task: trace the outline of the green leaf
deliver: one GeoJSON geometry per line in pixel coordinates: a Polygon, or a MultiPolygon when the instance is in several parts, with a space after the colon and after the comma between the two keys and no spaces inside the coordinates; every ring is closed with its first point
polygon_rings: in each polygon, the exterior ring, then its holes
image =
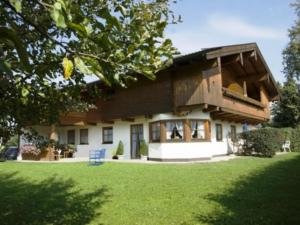
{"type": "Polygon", "coordinates": [[[21,12],[22,8],[21,0],[9,0],[10,3],[14,6],[15,10],[19,13],[21,12]]]}
{"type": "Polygon", "coordinates": [[[123,29],[122,28],[122,27],[119,21],[116,17],[111,15],[108,9],[109,8],[104,8],[100,11],[99,15],[101,18],[106,19],[107,23],[112,25],[118,29],[119,30],[123,29]]]}
{"type": "Polygon", "coordinates": [[[27,88],[23,87],[21,92],[22,96],[23,97],[27,97],[28,93],[29,95],[29,90],[27,88]]]}
{"type": "Polygon", "coordinates": [[[106,83],[109,86],[111,86],[111,83],[110,82],[103,73],[103,70],[100,64],[95,60],[91,58],[87,58],[89,57],[85,58],[85,59],[89,64],[91,66],[90,69],[94,75],[95,74],[98,78],[99,76],[99,79],[106,83]]]}
{"type": "Polygon", "coordinates": [[[18,36],[14,30],[8,28],[2,27],[0,27],[0,42],[7,40],[11,41],[13,43],[15,48],[17,52],[21,63],[26,71],[30,71],[30,66],[28,56],[26,49],[23,44],[21,39],[18,36]]]}
{"type": "Polygon", "coordinates": [[[3,73],[5,72],[6,73],[9,75],[13,75],[13,74],[9,65],[6,61],[0,60],[0,72],[3,73]]]}
{"type": "Polygon", "coordinates": [[[66,57],[63,60],[64,77],[65,79],[69,79],[71,77],[73,70],[73,62],[66,57]]]}
{"type": "Polygon", "coordinates": [[[80,24],[76,24],[76,23],[69,22],[68,25],[68,27],[76,31],[81,35],[83,36],[87,36],[88,34],[86,27],[80,24]]]}
{"type": "Polygon", "coordinates": [[[81,73],[86,74],[92,74],[91,70],[88,68],[84,62],[80,57],[76,56],[74,59],[75,66],[81,73]]]}
{"type": "Polygon", "coordinates": [[[123,15],[121,16],[126,16],[127,14],[126,8],[124,6],[120,5],[118,5],[116,9],[123,15]]]}
{"type": "Polygon", "coordinates": [[[58,10],[61,10],[62,8],[62,6],[60,2],[56,2],[54,5],[54,8],[58,10]]]}
{"type": "Polygon", "coordinates": [[[57,8],[54,7],[51,11],[50,14],[51,17],[55,22],[57,26],[58,27],[62,28],[66,28],[67,26],[65,20],[65,18],[62,11],[57,9],[57,8]]]}
{"type": "Polygon", "coordinates": [[[44,98],[45,96],[46,95],[42,92],[38,92],[38,94],[39,96],[44,98]]]}

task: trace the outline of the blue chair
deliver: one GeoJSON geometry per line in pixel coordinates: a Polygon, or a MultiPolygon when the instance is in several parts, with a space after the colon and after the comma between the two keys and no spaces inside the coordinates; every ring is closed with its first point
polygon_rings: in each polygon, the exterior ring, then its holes
{"type": "Polygon", "coordinates": [[[90,150],[89,155],[89,164],[92,165],[98,165],[102,164],[104,159],[105,159],[105,154],[106,150],[104,149],[100,149],[102,150],[90,150]]]}

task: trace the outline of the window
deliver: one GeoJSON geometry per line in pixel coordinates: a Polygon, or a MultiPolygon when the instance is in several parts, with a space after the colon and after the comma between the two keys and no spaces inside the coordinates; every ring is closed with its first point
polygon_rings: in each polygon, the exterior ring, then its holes
{"type": "Polygon", "coordinates": [[[169,140],[183,140],[184,136],[183,127],[183,121],[167,121],[166,124],[166,139],[169,140]]]}
{"type": "Polygon", "coordinates": [[[89,144],[88,143],[88,129],[80,129],[80,144],[85,145],[89,144]]]}
{"type": "Polygon", "coordinates": [[[218,141],[222,141],[223,140],[222,129],[222,125],[220,124],[216,124],[216,140],[218,141]]]}
{"type": "Polygon", "coordinates": [[[205,138],[205,122],[200,120],[191,120],[190,122],[191,132],[191,136],[192,140],[195,139],[195,140],[198,139],[204,140],[205,138]]]}
{"type": "Polygon", "coordinates": [[[106,144],[112,144],[113,142],[113,128],[111,127],[103,127],[103,143],[106,144]]]}
{"type": "Polygon", "coordinates": [[[74,145],[75,143],[75,130],[68,130],[67,133],[67,143],[71,145],[74,145]]]}
{"type": "Polygon", "coordinates": [[[249,130],[248,125],[246,122],[243,124],[243,132],[247,132],[249,130]]]}
{"type": "Polygon", "coordinates": [[[231,139],[234,140],[237,138],[236,130],[236,126],[232,125],[231,126],[231,139]]]}
{"type": "Polygon", "coordinates": [[[151,141],[154,142],[159,142],[160,140],[160,122],[153,122],[155,123],[151,123],[150,125],[151,141]]]}

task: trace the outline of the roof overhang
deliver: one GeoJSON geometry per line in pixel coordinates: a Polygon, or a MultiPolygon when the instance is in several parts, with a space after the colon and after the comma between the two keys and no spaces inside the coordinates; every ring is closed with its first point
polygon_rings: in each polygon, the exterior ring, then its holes
{"type": "Polygon", "coordinates": [[[210,61],[212,60],[221,62],[223,58],[235,58],[243,63],[243,55],[246,55],[252,57],[257,61],[263,65],[265,74],[267,79],[263,80],[263,82],[266,87],[271,100],[279,100],[279,90],[273,75],[256,43],[246,43],[248,44],[230,45],[204,49],[201,51],[177,57],[174,60],[174,65],[182,65],[189,62],[198,61],[198,62],[203,61],[210,61]]]}

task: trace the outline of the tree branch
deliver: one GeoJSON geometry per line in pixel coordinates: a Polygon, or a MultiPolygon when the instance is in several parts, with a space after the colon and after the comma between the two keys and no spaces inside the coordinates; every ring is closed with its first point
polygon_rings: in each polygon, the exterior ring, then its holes
{"type": "MultiPolygon", "coordinates": [[[[15,13],[20,17],[21,17],[23,21],[31,26],[36,30],[43,36],[49,40],[60,46],[65,49],[65,51],[71,54],[76,54],[80,55],[94,58],[101,61],[105,61],[97,56],[80,52],[77,52],[68,48],[68,46],[66,46],[62,43],[49,36],[47,32],[43,30],[36,24],[27,18],[22,14],[16,11],[16,9],[6,0],[0,0],[1,1],[7,6],[15,13]]],[[[40,1],[39,3],[41,4],[40,1]]]]}

